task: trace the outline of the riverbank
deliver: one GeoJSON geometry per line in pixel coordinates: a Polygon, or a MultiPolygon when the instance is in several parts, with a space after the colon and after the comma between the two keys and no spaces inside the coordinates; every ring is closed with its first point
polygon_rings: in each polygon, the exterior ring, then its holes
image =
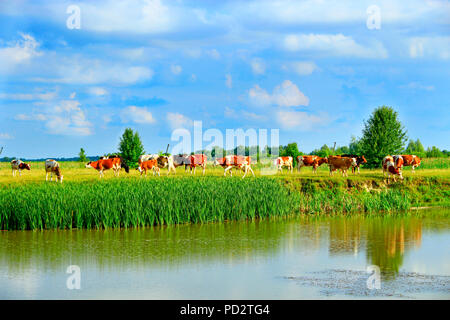
{"type": "Polygon", "coordinates": [[[385,180],[377,178],[354,176],[347,179],[338,176],[330,178],[323,175],[304,177],[298,174],[285,174],[276,176],[260,176],[243,180],[239,177],[201,176],[160,177],[143,179],[136,178],[67,182],[63,184],[49,183],[29,183],[0,187],[0,230],[95,228],[121,228],[190,223],[203,223],[253,219],[301,214],[328,214],[371,213],[405,211],[415,207],[433,206],[450,207],[450,179],[446,177],[419,175],[406,177],[405,181],[388,184],[385,180]]]}

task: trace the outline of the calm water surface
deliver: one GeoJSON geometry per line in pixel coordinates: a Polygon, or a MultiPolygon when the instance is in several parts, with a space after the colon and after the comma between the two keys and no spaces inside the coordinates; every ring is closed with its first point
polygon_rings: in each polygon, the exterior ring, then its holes
{"type": "Polygon", "coordinates": [[[450,222],[448,212],[427,211],[425,219],[413,216],[369,217],[358,216],[348,217],[294,218],[286,220],[243,222],[201,225],[189,225],[122,230],[24,231],[0,231],[0,299],[306,299],[364,299],[369,298],[416,299],[450,299],[450,222]],[[81,290],[69,290],[65,284],[69,276],[66,272],[69,265],[78,265],[81,271],[81,290]],[[367,289],[367,279],[372,275],[366,271],[373,264],[381,269],[381,289],[367,289]]]}

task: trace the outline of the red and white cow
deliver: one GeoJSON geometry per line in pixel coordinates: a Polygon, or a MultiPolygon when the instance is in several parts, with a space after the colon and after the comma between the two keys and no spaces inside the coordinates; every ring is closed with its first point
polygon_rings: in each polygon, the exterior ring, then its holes
{"type": "Polygon", "coordinates": [[[202,174],[205,175],[205,174],[207,159],[206,155],[202,154],[195,154],[190,156],[190,173],[195,175],[195,171],[197,166],[200,166],[202,169],[202,174]]]}
{"type": "Polygon", "coordinates": [[[139,168],[138,168],[141,174],[141,178],[142,176],[142,175],[145,171],[145,176],[147,176],[147,170],[151,170],[153,171],[153,175],[155,175],[157,173],[159,177],[160,175],[160,169],[158,166],[158,164],[157,159],[153,159],[145,161],[139,163],[139,168]]]}
{"type": "Polygon", "coordinates": [[[286,156],[288,157],[278,157],[275,161],[275,165],[277,166],[277,170],[280,172],[282,172],[282,168],[285,167],[289,170],[287,171],[292,173],[293,169],[293,158],[290,156],[286,156]]]}
{"type": "Polygon", "coordinates": [[[104,171],[107,170],[112,169],[114,172],[115,177],[116,176],[120,176],[119,175],[121,168],[124,168],[127,173],[129,173],[129,168],[126,164],[121,157],[113,157],[115,158],[100,159],[96,161],[92,161],[88,162],[85,166],[87,168],[92,168],[96,169],[99,173],[101,179],[104,175],[104,171]]]}
{"type": "Polygon", "coordinates": [[[312,166],[313,173],[316,173],[318,167],[325,163],[328,163],[328,159],[325,157],[321,157],[314,155],[305,155],[301,156],[297,156],[297,171],[300,172],[301,167],[306,166],[312,166]]]}
{"type": "Polygon", "coordinates": [[[154,159],[157,159],[159,156],[159,154],[143,154],[145,155],[140,155],[138,159],[138,164],[142,163],[142,162],[154,159]]]}
{"type": "Polygon", "coordinates": [[[348,176],[348,169],[353,166],[356,166],[356,158],[343,157],[337,156],[329,156],[328,159],[328,163],[330,170],[330,175],[333,175],[333,172],[338,169],[342,171],[342,175],[344,176],[348,176]]]}
{"type": "Polygon", "coordinates": [[[388,176],[388,180],[392,174],[394,178],[394,182],[396,176],[399,176],[402,181],[403,179],[402,173],[399,167],[396,167],[394,160],[394,157],[390,156],[386,156],[383,160],[383,176],[385,176],[385,172],[387,172],[388,176]]]}
{"type": "Polygon", "coordinates": [[[413,174],[415,169],[416,168],[421,164],[421,160],[418,156],[414,155],[401,155],[401,156],[403,159],[403,165],[406,166],[411,166],[412,168],[412,169],[413,174]]]}
{"type": "Polygon", "coordinates": [[[54,173],[56,176],[56,182],[59,180],[61,184],[63,181],[63,176],[61,173],[60,167],[58,162],[52,159],[48,159],[45,161],[46,181],[48,181],[48,173],[50,173],[50,181],[52,181],[53,175],[54,173]]]}
{"type": "Polygon", "coordinates": [[[30,164],[25,163],[18,159],[16,159],[11,161],[12,174],[13,178],[16,174],[16,170],[17,171],[19,172],[19,176],[21,176],[21,170],[31,170],[30,164]]]}
{"type": "Polygon", "coordinates": [[[217,159],[214,161],[214,165],[219,165],[223,167],[224,169],[224,176],[226,176],[227,171],[230,170],[230,174],[232,177],[232,168],[234,168],[239,169],[244,171],[244,174],[242,178],[245,178],[246,174],[250,171],[254,177],[255,175],[251,167],[251,158],[248,156],[230,155],[226,156],[227,157],[217,159]]]}

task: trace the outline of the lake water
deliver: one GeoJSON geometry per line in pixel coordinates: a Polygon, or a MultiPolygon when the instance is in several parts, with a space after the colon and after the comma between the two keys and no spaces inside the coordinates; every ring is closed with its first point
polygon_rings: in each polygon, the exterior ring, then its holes
{"type": "Polygon", "coordinates": [[[312,299],[365,299],[369,298],[416,299],[450,299],[450,219],[444,216],[440,211],[426,211],[426,217],[420,218],[413,215],[391,217],[365,217],[360,215],[348,217],[322,217],[296,218],[248,222],[235,222],[199,225],[186,225],[123,230],[19,231],[0,231],[0,299],[312,299]],[[376,279],[377,272],[368,272],[367,267],[375,265],[381,270],[379,281],[367,281],[376,279]],[[68,289],[66,280],[76,279],[68,284],[75,285],[79,279],[80,289],[68,289]],[[70,265],[78,266],[80,273],[66,273],[70,265]]]}

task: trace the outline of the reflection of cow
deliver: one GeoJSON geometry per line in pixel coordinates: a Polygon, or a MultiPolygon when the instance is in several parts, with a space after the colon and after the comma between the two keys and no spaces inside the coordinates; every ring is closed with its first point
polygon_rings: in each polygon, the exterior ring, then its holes
{"type": "Polygon", "coordinates": [[[190,156],[190,173],[195,175],[195,171],[197,166],[200,166],[202,169],[202,174],[205,175],[205,174],[207,159],[206,155],[202,154],[195,154],[190,156]]]}
{"type": "Polygon", "coordinates": [[[317,168],[324,163],[328,163],[328,159],[325,157],[321,157],[314,155],[305,155],[301,156],[297,156],[297,170],[300,171],[301,167],[304,166],[312,166],[313,173],[317,173],[317,168]]]}
{"type": "Polygon", "coordinates": [[[275,165],[276,165],[279,172],[282,172],[282,168],[285,167],[289,170],[288,171],[292,173],[293,169],[293,158],[290,156],[286,156],[288,157],[278,157],[275,161],[275,165]]]}
{"type": "Polygon", "coordinates": [[[334,170],[341,170],[343,176],[348,176],[348,169],[353,166],[356,166],[356,159],[354,158],[343,157],[337,156],[329,156],[328,159],[328,163],[330,170],[330,175],[332,175],[334,170]]]}
{"type": "Polygon", "coordinates": [[[240,169],[244,171],[244,174],[242,178],[245,178],[246,174],[250,171],[254,177],[255,175],[251,167],[251,159],[248,155],[247,157],[236,155],[229,155],[225,157],[217,159],[214,161],[214,165],[219,165],[223,167],[224,169],[224,175],[225,177],[228,170],[230,171],[230,175],[232,176],[232,168],[235,168],[240,169]]]}
{"type": "Polygon", "coordinates": [[[21,170],[29,170],[31,169],[29,164],[22,162],[21,160],[15,159],[16,160],[12,160],[11,163],[12,172],[13,178],[16,174],[16,170],[17,171],[19,172],[19,176],[21,176],[21,170]]]}
{"type": "Polygon", "coordinates": [[[50,173],[50,181],[52,181],[53,173],[56,175],[56,182],[59,180],[61,184],[63,181],[63,176],[61,173],[60,167],[58,162],[52,159],[49,159],[45,161],[46,181],[48,181],[48,173],[50,173]]]}

